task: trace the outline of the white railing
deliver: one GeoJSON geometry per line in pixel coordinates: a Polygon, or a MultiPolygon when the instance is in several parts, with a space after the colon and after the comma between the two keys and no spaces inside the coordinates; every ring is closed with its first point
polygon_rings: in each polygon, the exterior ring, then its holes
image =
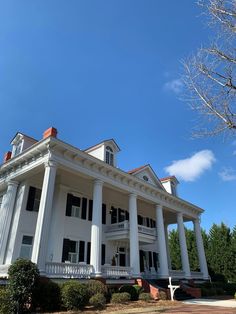
{"type": "Polygon", "coordinates": [[[131,278],[132,276],[132,269],[130,267],[114,266],[108,266],[104,265],[103,267],[102,265],[102,273],[103,277],[110,278],[118,278],[122,277],[131,278]]]}
{"type": "Polygon", "coordinates": [[[191,272],[191,277],[194,279],[203,279],[203,273],[202,272],[192,271],[191,272]]]}
{"type": "Polygon", "coordinates": [[[48,277],[55,278],[90,278],[92,271],[93,273],[93,268],[91,265],[87,265],[68,263],[63,263],[49,262],[47,263],[46,264],[46,273],[48,277]]]}
{"type": "Polygon", "coordinates": [[[147,234],[152,236],[156,236],[156,230],[155,228],[145,227],[147,226],[138,225],[138,232],[140,233],[147,234]]]}
{"type": "Polygon", "coordinates": [[[179,279],[185,278],[185,272],[181,270],[170,270],[169,273],[170,277],[175,278],[181,278],[179,279]]]}
{"type": "MultiPolygon", "coordinates": [[[[109,225],[106,228],[106,232],[126,231],[127,231],[131,228],[130,227],[129,223],[127,220],[122,222],[109,225]]],[[[145,227],[147,226],[138,225],[138,232],[141,233],[153,236],[156,236],[156,230],[155,228],[145,227]]]]}
{"type": "Polygon", "coordinates": [[[129,225],[128,221],[123,221],[123,222],[112,224],[107,226],[106,228],[106,232],[110,232],[119,231],[129,230],[129,225]]]}

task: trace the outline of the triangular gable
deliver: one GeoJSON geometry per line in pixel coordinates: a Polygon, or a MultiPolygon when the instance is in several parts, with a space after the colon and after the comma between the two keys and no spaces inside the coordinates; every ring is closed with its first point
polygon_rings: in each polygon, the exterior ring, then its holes
{"type": "Polygon", "coordinates": [[[159,188],[163,190],[164,190],[163,186],[155,173],[152,168],[149,164],[148,164],[137,168],[136,168],[130,171],[128,171],[128,173],[142,180],[147,183],[154,185],[159,188]]]}
{"type": "Polygon", "coordinates": [[[110,145],[114,148],[116,152],[119,152],[120,150],[119,146],[117,144],[114,139],[107,139],[109,140],[105,140],[99,143],[84,150],[85,152],[89,153],[89,152],[94,150],[102,146],[103,145],[110,145]]]}

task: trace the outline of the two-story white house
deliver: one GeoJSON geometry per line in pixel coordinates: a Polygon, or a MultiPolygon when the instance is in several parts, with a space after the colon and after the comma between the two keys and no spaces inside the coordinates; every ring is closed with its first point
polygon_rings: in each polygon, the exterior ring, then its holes
{"type": "Polygon", "coordinates": [[[159,179],[149,164],[127,172],[120,170],[117,166],[117,156],[120,150],[114,139],[106,140],[85,150],[81,150],[58,139],[56,128],[50,128],[45,131],[42,139],[38,141],[19,132],[12,140],[12,152],[5,153],[4,162],[0,167],[0,277],[6,276],[9,265],[20,257],[30,259],[37,264],[42,274],[52,278],[82,278],[101,277],[110,279],[119,278],[178,278],[209,279],[199,221],[203,210],[179,197],[177,191],[178,180],[174,177],[159,179]],[[200,272],[194,272],[190,270],[185,234],[184,223],[193,221],[199,258],[200,272]],[[168,241],[168,225],[177,224],[181,251],[182,271],[172,271],[168,241]]]}

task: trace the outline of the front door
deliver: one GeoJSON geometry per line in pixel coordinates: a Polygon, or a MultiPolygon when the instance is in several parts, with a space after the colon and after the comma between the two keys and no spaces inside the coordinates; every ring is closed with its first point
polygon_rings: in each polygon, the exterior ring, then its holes
{"type": "Polygon", "coordinates": [[[126,254],[125,249],[124,247],[120,247],[119,250],[119,266],[126,266],[126,254]]]}

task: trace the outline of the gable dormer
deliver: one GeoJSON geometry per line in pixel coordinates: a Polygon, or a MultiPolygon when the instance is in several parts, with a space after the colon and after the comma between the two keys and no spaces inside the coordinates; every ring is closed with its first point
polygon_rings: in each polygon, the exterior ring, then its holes
{"type": "Polygon", "coordinates": [[[163,187],[160,181],[150,165],[148,164],[138,168],[128,171],[128,173],[146,182],[147,183],[154,185],[159,188],[163,190],[163,187]]]}
{"type": "Polygon", "coordinates": [[[37,142],[36,140],[28,136],[23,134],[23,133],[18,132],[15,136],[11,142],[12,148],[12,153],[11,157],[14,157],[18,155],[23,151],[31,146],[37,142]]]}
{"type": "Polygon", "coordinates": [[[117,165],[117,154],[120,150],[119,146],[116,143],[113,139],[109,139],[102,142],[85,150],[85,152],[103,161],[112,166],[116,167],[117,165]]]}
{"type": "Polygon", "coordinates": [[[160,179],[161,182],[165,190],[169,193],[175,196],[178,196],[177,190],[177,186],[179,183],[179,182],[175,176],[171,176],[164,178],[160,179]]]}

